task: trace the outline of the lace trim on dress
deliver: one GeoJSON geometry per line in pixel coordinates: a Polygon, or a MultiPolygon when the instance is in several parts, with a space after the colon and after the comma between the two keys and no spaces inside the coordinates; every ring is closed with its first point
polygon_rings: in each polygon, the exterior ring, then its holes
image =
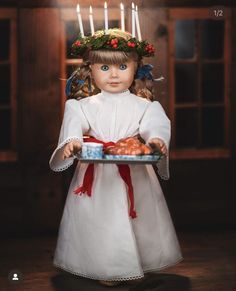
{"type": "Polygon", "coordinates": [[[97,280],[114,281],[123,281],[139,279],[144,277],[144,275],[135,276],[131,277],[123,278],[119,278],[115,277],[111,279],[107,279],[106,277],[98,277],[86,275],[81,273],[75,272],[71,270],[70,269],[63,266],[61,266],[55,263],[52,264],[57,267],[73,274],[76,275],[90,279],[97,280]]]}
{"type": "MultiPolygon", "coordinates": [[[[57,151],[59,150],[66,144],[73,140],[77,140],[81,142],[81,139],[75,136],[68,138],[58,145],[53,154],[50,160],[49,165],[50,163],[53,159],[57,151]]],[[[60,172],[65,170],[67,169],[73,164],[75,157],[72,157],[74,158],[70,161],[68,161],[68,162],[65,166],[61,167],[57,168],[59,167],[54,167],[50,165],[51,169],[56,172],[60,172]]]]}
{"type": "MultiPolygon", "coordinates": [[[[123,278],[119,278],[115,277],[111,279],[108,279],[104,277],[97,277],[86,275],[81,273],[75,272],[63,266],[58,265],[57,263],[53,263],[54,266],[59,268],[72,274],[76,275],[90,279],[97,280],[114,281],[128,281],[137,279],[144,278],[144,274],[142,275],[129,277],[123,278]]],[[[180,257],[176,262],[163,266],[159,268],[151,269],[145,269],[144,268],[143,273],[154,272],[162,270],[175,265],[182,261],[184,257],[180,257]]]]}

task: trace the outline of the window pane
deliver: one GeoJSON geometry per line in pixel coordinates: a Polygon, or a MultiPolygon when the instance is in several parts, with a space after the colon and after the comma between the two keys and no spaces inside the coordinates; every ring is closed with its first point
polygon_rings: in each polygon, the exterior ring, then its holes
{"type": "Polygon", "coordinates": [[[221,107],[214,108],[216,107],[212,108],[203,108],[202,115],[202,138],[203,146],[206,147],[210,147],[223,146],[224,144],[224,109],[225,108],[221,107]]]}
{"type": "Polygon", "coordinates": [[[202,101],[205,102],[223,102],[224,96],[224,65],[222,64],[205,64],[203,65],[202,84],[202,101]]]}
{"type": "Polygon", "coordinates": [[[214,59],[218,59],[223,57],[224,32],[224,21],[206,20],[201,20],[201,42],[202,54],[203,58],[214,59]]]}
{"type": "Polygon", "coordinates": [[[0,105],[3,104],[9,104],[10,102],[10,66],[8,65],[0,65],[0,105]]]}
{"type": "Polygon", "coordinates": [[[0,136],[1,134],[0,142],[0,150],[5,150],[10,149],[11,143],[11,121],[10,110],[2,110],[4,109],[0,110],[0,136]]]}
{"type": "Polygon", "coordinates": [[[197,138],[198,112],[196,108],[183,108],[181,109],[177,109],[176,112],[176,147],[180,148],[195,147],[196,147],[197,143],[197,138]]]}
{"type": "Polygon", "coordinates": [[[1,42],[0,55],[0,60],[7,60],[9,59],[9,55],[10,37],[10,20],[8,19],[1,19],[0,22],[0,38],[1,42]]]}
{"type": "Polygon", "coordinates": [[[175,67],[175,85],[176,103],[187,102],[191,102],[196,101],[197,97],[197,65],[195,64],[176,64],[175,67]]]}
{"type": "Polygon", "coordinates": [[[176,20],[175,25],[175,57],[178,58],[185,59],[189,58],[193,58],[194,54],[195,36],[195,29],[196,21],[194,20],[176,20]]]}

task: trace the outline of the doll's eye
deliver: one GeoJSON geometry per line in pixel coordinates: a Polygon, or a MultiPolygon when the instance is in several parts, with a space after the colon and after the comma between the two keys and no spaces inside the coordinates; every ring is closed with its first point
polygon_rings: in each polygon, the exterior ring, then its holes
{"type": "Polygon", "coordinates": [[[127,69],[127,65],[125,64],[121,64],[119,68],[121,69],[119,70],[126,70],[127,69]]]}
{"type": "Polygon", "coordinates": [[[101,68],[102,71],[108,71],[109,70],[109,66],[107,65],[102,65],[101,68]]]}

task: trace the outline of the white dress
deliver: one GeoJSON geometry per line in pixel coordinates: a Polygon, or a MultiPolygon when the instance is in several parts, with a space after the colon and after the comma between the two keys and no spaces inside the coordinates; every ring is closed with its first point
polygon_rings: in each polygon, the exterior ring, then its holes
{"type": "MultiPolygon", "coordinates": [[[[55,266],[77,275],[100,280],[128,280],[143,277],[145,272],[156,271],[174,265],[182,259],[180,248],[168,209],[158,180],[151,165],[130,165],[131,176],[134,192],[134,201],[137,218],[133,219],[129,216],[129,203],[126,186],[119,173],[117,166],[113,164],[95,164],[92,196],[82,195],[76,195],[72,192],[82,184],[87,165],[78,162],[68,193],[60,226],[57,244],[53,262],[55,266]]],[[[62,160],[61,155],[63,146],[68,142],[75,139],[81,142],[84,132],[104,142],[114,141],[139,134],[147,142],[150,138],[158,137],[165,141],[168,147],[170,136],[170,122],[161,106],[157,101],[151,102],[136,96],[127,91],[115,94],[102,91],[100,94],[77,101],[73,99],[66,102],[65,110],[58,145],[50,160],[50,168],[55,171],[63,171],[73,164],[74,158],[62,160]]],[[[160,176],[165,179],[169,178],[168,157],[162,159],[158,166],[160,176]]]]}

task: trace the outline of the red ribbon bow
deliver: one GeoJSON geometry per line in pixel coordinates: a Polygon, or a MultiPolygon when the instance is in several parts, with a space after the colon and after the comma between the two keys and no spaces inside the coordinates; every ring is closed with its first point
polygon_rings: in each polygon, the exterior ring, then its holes
{"type": "MultiPolygon", "coordinates": [[[[134,198],[132,182],[130,173],[130,169],[129,165],[125,164],[117,164],[118,170],[119,168],[119,173],[121,177],[126,184],[128,188],[128,192],[130,203],[130,209],[129,214],[132,218],[136,218],[137,217],[136,212],[134,208],[134,198]]],[[[91,196],[92,192],[92,187],[94,175],[94,164],[89,164],[86,170],[84,177],[82,186],[78,187],[75,191],[74,189],[74,194],[78,194],[82,195],[83,193],[87,193],[88,196],[91,196]]],[[[108,142],[106,143],[95,138],[91,137],[84,139],[84,142],[94,142],[103,144],[104,148],[106,148],[110,146],[116,144],[113,142],[108,142]]]]}

